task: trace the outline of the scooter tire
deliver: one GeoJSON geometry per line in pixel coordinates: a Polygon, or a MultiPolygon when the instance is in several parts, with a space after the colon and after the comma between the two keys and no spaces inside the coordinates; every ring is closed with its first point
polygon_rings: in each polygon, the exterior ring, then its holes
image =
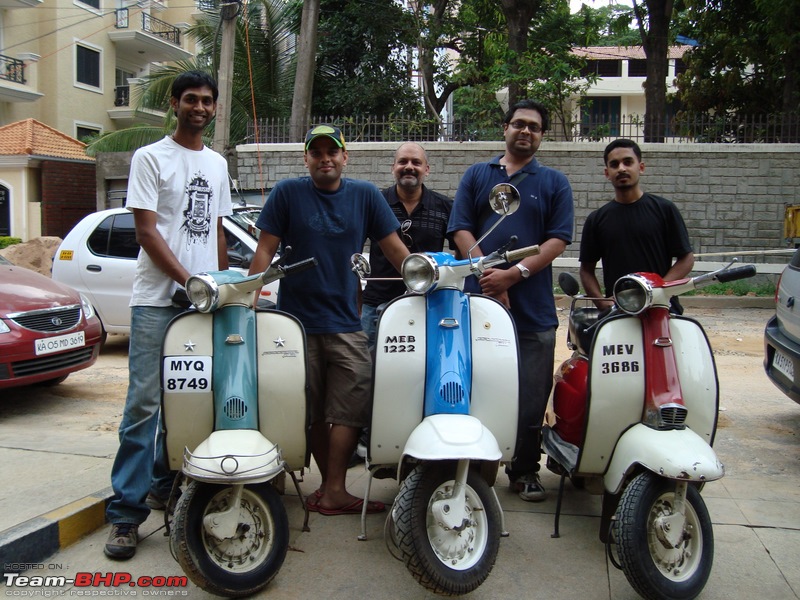
{"type": "Polygon", "coordinates": [[[490,574],[499,552],[501,514],[488,483],[476,472],[470,469],[467,480],[466,499],[471,512],[471,521],[458,531],[445,529],[435,522],[430,507],[434,501],[447,497],[452,493],[457,463],[422,463],[404,480],[392,510],[392,515],[395,525],[395,538],[402,553],[405,565],[419,584],[437,594],[449,596],[466,594],[478,588],[490,574]]]}
{"type": "Polygon", "coordinates": [[[648,471],[636,476],[625,489],[618,505],[614,525],[614,533],[620,565],[630,584],[642,597],[652,600],[687,600],[697,597],[702,591],[712,570],[714,547],[712,523],[705,505],[697,488],[689,483],[686,491],[684,536],[677,548],[667,548],[657,539],[656,532],[657,520],[672,514],[676,482],[656,475],[648,471]]]}
{"type": "Polygon", "coordinates": [[[279,494],[269,483],[246,485],[243,490],[240,508],[240,520],[236,537],[219,540],[207,532],[202,524],[205,514],[226,510],[232,487],[191,481],[176,506],[170,543],[183,570],[197,586],[210,593],[228,597],[241,597],[251,595],[267,586],[280,570],[287,552],[289,539],[288,518],[279,494]]]}

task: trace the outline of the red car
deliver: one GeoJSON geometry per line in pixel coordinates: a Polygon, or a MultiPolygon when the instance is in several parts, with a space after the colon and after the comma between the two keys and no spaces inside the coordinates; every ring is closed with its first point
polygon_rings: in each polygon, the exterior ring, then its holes
{"type": "Polygon", "coordinates": [[[72,372],[91,366],[97,359],[101,343],[102,330],[100,322],[87,299],[73,289],[26,268],[17,267],[0,255],[0,389],[38,383],[59,384],[72,372]]]}

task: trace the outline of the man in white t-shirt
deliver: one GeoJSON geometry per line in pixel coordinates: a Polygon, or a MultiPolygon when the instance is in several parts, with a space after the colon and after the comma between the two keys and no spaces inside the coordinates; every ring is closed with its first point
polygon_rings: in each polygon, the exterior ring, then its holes
{"type": "Polygon", "coordinates": [[[112,469],[111,477],[114,496],[105,512],[112,528],[103,552],[114,560],[134,557],[138,540],[138,526],[146,520],[151,508],[164,508],[174,477],[169,473],[159,429],[160,389],[159,379],[161,346],[167,324],[183,310],[173,304],[173,294],[193,272],[228,269],[226,245],[221,219],[232,212],[227,164],[222,156],[203,145],[202,133],[214,116],[217,104],[218,89],[214,79],[204,72],[192,71],[179,75],[173,83],[170,103],[178,121],[175,134],[136,151],[132,159],[126,205],[134,214],[137,241],[140,245],[131,301],[131,329],[129,349],[129,385],[123,417],[119,429],[120,444],[112,469]]]}

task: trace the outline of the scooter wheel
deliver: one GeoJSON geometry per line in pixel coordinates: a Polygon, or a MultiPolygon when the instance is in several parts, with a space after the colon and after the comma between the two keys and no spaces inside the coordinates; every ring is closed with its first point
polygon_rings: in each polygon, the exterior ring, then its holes
{"type": "Polygon", "coordinates": [[[642,597],[653,600],[686,600],[694,598],[701,593],[711,572],[714,550],[712,523],[699,492],[693,485],[659,477],[648,471],[636,476],[624,491],[617,509],[614,532],[620,564],[630,584],[642,597]],[[676,510],[676,486],[685,486],[683,520],[676,510]]]}
{"type": "Polygon", "coordinates": [[[440,595],[461,595],[477,589],[489,575],[493,567],[499,550],[501,517],[499,507],[488,484],[477,472],[469,471],[466,488],[466,514],[462,525],[456,529],[445,528],[435,518],[431,509],[434,502],[452,497],[456,464],[450,463],[422,463],[404,481],[392,510],[392,516],[395,522],[395,537],[407,568],[422,586],[440,595]]]}
{"type": "Polygon", "coordinates": [[[220,540],[205,530],[203,519],[207,514],[221,512],[229,508],[229,500],[233,492],[231,487],[191,481],[176,507],[170,542],[184,571],[197,586],[213,594],[230,597],[249,596],[263,588],[273,579],[283,564],[288,547],[289,536],[288,519],[282,502],[276,490],[268,483],[248,485],[243,489],[237,530],[232,537],[220,540]]]}

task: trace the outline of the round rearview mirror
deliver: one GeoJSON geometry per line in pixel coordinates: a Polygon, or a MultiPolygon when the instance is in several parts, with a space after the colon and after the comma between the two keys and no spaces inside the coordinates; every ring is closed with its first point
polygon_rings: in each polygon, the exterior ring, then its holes
{"type": "Polygon", "coordinates": [[[490,206],[495,213],[502,216],[512,214],[518,209],[520,202],[520,195],[516,187],[508,183],[502,183],[494,186],[490,192],[489,200],[490,206]]]}
{"type": "Polygon", "coordinates": [[[357,274],[361,279],[368,277],[371,273],[371,268],[368,259],[363,254],[357,253],[351,256],[351,270],[357,274]]]}

